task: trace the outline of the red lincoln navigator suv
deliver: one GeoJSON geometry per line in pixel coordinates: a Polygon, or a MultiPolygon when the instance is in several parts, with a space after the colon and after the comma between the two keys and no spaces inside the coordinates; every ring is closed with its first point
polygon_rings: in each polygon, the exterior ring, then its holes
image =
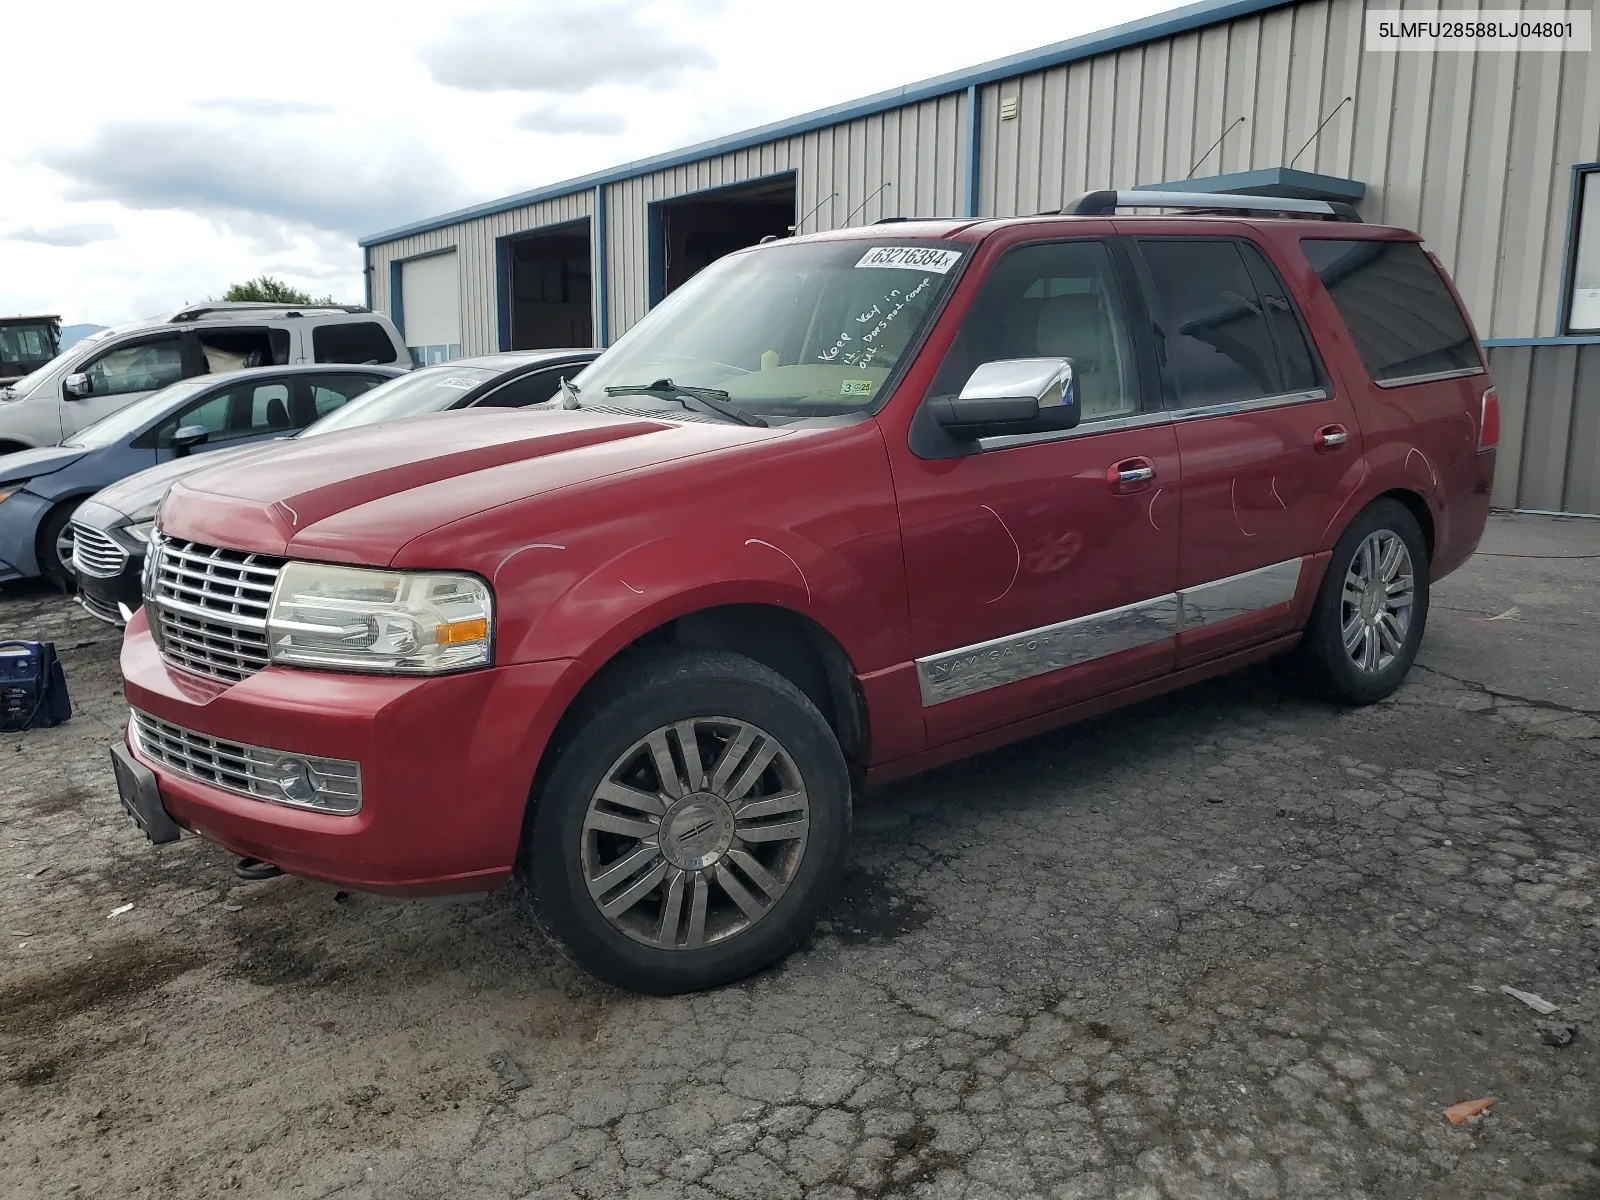
{"type": "Polygon", "coordinates": [[[845,857],[854,791],[1291,651],[1309,683],[1345,703],[1375,702],[1401,684],[1424,632],[1430,585],[1472,554],[1486,522],[1499,412],[1483,353],[1449,282],[1413,233],[1365,225],[1322,202],[1093,192],[1057,217],[886,223],[754,246],[708,266],[543,406],[420,417],[319,438],[185,477],[165,500],[121,658],[132,720],[114,755],[123,803],[154,841],[188,830],[287,871],[349,887],[407,895],[489,889],[521,875],[541,923],[575,961],[625,988],[672,993],[733,980],[785,954],[809,929],[845,857]]]}

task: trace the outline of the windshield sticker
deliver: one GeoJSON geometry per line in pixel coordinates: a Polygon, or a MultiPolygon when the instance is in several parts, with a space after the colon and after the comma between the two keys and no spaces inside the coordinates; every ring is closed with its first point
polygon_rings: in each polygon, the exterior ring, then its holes
{"type": "Polygon", "coordinates": [[[459,390],[468,390],[477,385],[478,380],[468,377],[450,376],[437,381],[437,386],[459,390]]]}
{"type": "Polygon", "coordinates": [[[892,268],[928,271],[943,275],[948,272],[962,257],[961,251],[912,246],[885,246],[869,249],[856,264],[856,268],[892,268]]]}
{"type": "Polygon", "coordinates": [[[872,388],[872,380],[844,380],[841,387],[841,396],[865,396],[870,395],[872,388]]]}

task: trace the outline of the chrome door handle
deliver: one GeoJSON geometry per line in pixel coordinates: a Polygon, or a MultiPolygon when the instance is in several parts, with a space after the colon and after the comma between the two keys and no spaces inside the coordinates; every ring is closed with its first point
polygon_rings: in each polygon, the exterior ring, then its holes
{"type": "Polygon", "coordinates": [[[1314,448],[1319,451],[1323,451],[1335,449],[1347,443],[1349,439],[1348,431],[1342,425],[1334,424],[1323,427],[1317,431],[1313,438],[1314,448]]]}
{"type": "Polygon", "coordinates": [[[1118,472],[1118,481],[1123,484],[1151,481],[1155,474],[1153,467],[1139,467],[1130,469],[1123,469],[1118,472]]]}

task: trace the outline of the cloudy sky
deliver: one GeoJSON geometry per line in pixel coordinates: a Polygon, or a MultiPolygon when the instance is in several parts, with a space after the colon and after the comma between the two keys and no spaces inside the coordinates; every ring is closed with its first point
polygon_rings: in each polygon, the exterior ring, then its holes
{"type": "Polygon", "coordinates": [[[1175,7],[1171,0],[1019,0],[989,9],[954,0],[683,0],[462,3],[334,0],[205,6],[113,3],[8,5],[5,66],[9,114],[0,152],[0,313],[58,311],[67,323],[112,324],[220,294],[229,284],[264,272],[352,303],[362,300],[359,235],[855,98],[1175,7]]]}

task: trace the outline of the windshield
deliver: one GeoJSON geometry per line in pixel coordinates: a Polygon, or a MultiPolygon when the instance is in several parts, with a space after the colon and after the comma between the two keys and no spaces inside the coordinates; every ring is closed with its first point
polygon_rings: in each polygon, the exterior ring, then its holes
{"type": "Polygon", "coordinates": [[[202,377],[177,383],[143,397],[77,432],[71,439],[61,443],[68,448],[100,448],[120,442],[141,432],[147,425],[167,415],[175,404],[202,390],[210,381],[202,377]]]}
{"type": "Polygon", "coordinates": [[[502,374],[502,370],[449,364],[419,368],[380,385],[307,427],[299,436],[308,436],[363,426],[410,416],[446,410],[462,398],[465,393],[502,374]]]}
{"type": "Polygon", "coordinates": [[[610,409],[647,405],[680,414],[685,410],[669,397],[607,398],[606,388],[633,388],[669,379],[676,387],[718,389],[740,410],[769,419],[816,417],[874,409],[892,373],[936,313],[967,249],[947,244],[847,240],[769,245],[717,261],[679,289],[576,379],[583,407],[610,409]]]}

